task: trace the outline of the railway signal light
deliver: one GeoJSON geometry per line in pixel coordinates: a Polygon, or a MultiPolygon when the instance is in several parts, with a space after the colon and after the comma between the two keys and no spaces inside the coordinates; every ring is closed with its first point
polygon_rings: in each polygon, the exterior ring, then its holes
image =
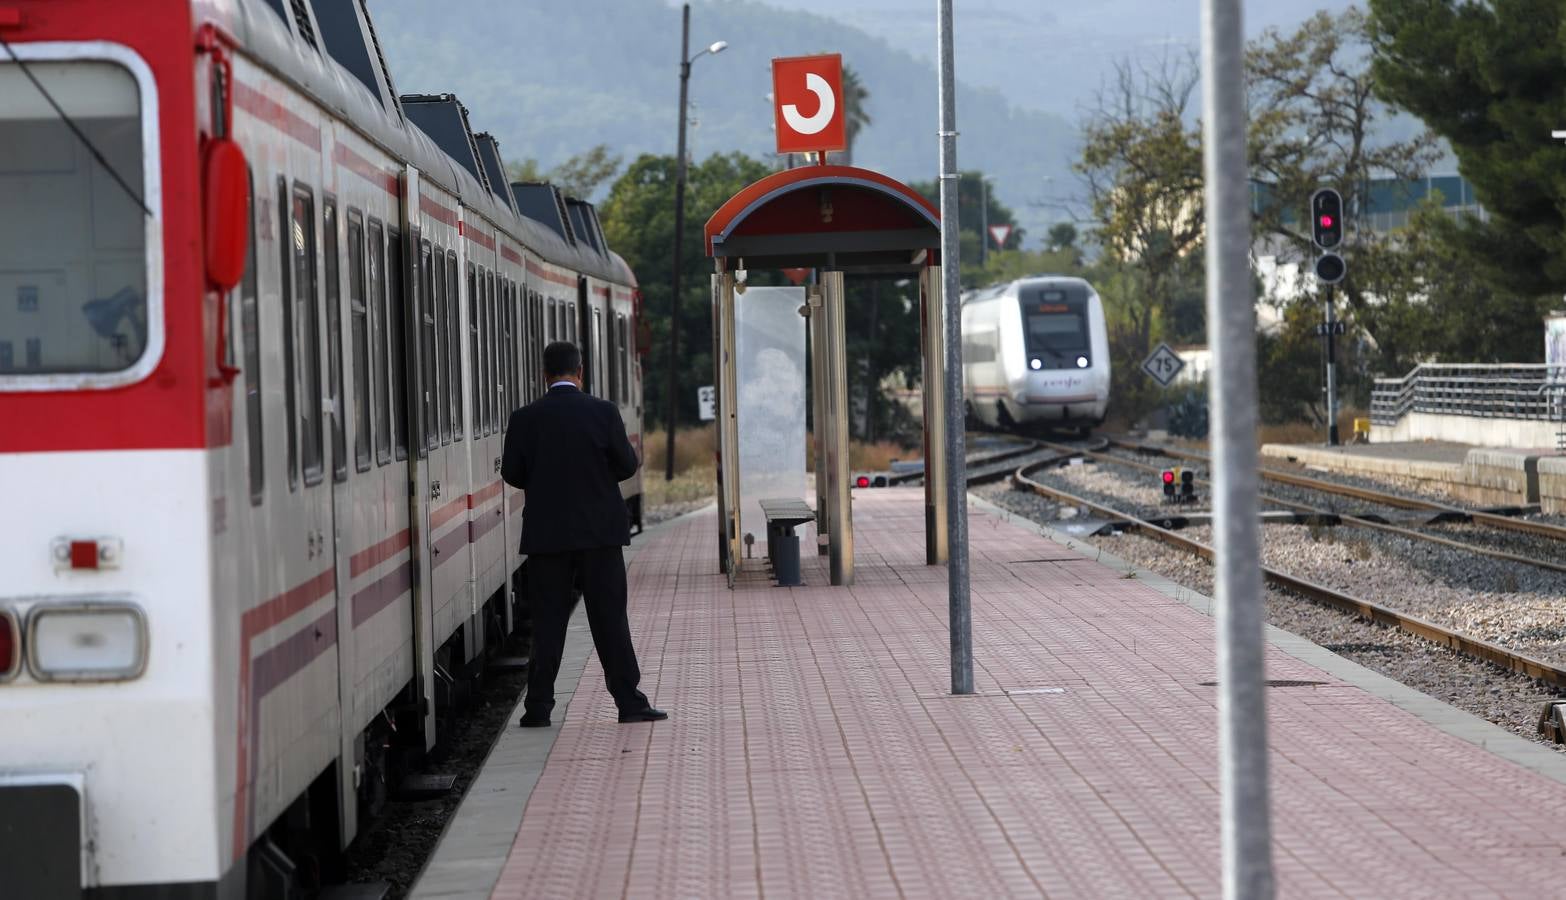
{"type": "Polygon", "coordinates": [[[1346,264],[1344,260],[1338,253],[1326,252],[1319,256],[1315,265],[1315,273],[1318,280],[1326,284],[1335,284],[1341,281],[1346,273],[1346,264]]]}
{"type": "Polygon", "coordinates": [[[1343,201],[1338,191],[1330,188],[1325,188],[1316,191],[1312,196],[1310,203],[1312,226],[1312,235],[1314,243],[1323,250],[1331,250],[1341,244],[1343,239],[1343,201]]]}
{"type": "Polygon", "coordinates": [[[871,485],[871,479],[866,475],[861,474],[856,477],[855,482],[855,486],[858,488],[869,488],[871,485]]]}
{"type": "Polygon", "coordinates": [[[1164,470],[1162,474],[1163,492],[1166,499],[1172,501],[1175,497],[1175,488],[1176,474],[1174,470],[1164,470]]]}
{"type": "Polygon", "coordinates": [[[1181,502],[1194,502],[1195,498],[1194,489],[1194,473],[1188,470],[1182,470],[1180,480],[1180,498],[1181,502]]]}

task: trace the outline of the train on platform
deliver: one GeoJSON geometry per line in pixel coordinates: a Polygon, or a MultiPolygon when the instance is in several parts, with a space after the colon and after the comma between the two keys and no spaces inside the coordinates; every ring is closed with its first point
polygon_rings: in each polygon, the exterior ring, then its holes
{"type": "MultiPolygon", "coordinates": [[[[586,389],[616,404],[639,452],[642,433],[641,302],[633,272],[609,247],[593,207],[546,184],[509,184],[496,140],[470,129],[466,110],[454,96],[398,94],[363,0],[12,0],[0,11],[0,477],[7,514],[0,519],[0,814],[0,893],[9,896],[274,897],[312,889],[383,801],[389,786],[437,743],[487,655],[524,623],[518,541],[524,498],[499,479],[508,412],[542,394],[541,352],[548,340],[573,339],[584,349],[586,389]]],[[[640,477],[621,486],[634,524],[640,525],[640,477]]]]}
{"type": "Polygon", "coordinates": [[[962,299],[961,320],[965,402],[970,420],[984,427],[1010,431],[1031,432],[1074,429],[1085,435],[1104,421],[1110,397],[1111,363],[1102,300],[1088,281],[1073,277],[1044,275],[1028,277],[966,293],[962,299]]]}

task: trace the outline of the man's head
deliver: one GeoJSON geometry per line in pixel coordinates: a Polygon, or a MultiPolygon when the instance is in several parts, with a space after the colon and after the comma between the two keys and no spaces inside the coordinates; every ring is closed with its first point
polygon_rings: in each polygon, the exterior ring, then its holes
{"type": "Polygon", "coordinates": [[[566,341],[557,341],[549,344],[544,349],[543,362],[546,384],[552,384],[563,380],[570,381],[580,387],[582,379],[582,359],[580,351],[573,343],[566,341]]]}

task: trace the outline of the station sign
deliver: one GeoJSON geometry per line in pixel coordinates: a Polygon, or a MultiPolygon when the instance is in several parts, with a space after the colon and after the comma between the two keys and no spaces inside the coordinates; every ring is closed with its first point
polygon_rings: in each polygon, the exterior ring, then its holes
{"type": "Polygon", "coordinates": [[[714,386],[703,386],[697,388],[697,398],[700,421],[715,421],[715,407],[716,399],[714,386]]]}
{"type": "Polygon", "coordinates": [[[1008,224],[998,224],[989,226],[989,232],[995,243],[996,249],[1004,249],[1004,246],[1012,230],[1012,226],[1008,224]]]}
{"type": "Polygon", "coordinates": [[[1165,343],[1161,342],[1142,363],[1141,369],[1163,387],[1167,387],[1185,366],[1185,362],[1165,343]]]}
{"type": "Polygon", "coordinates": [[[772,59],[776,146],[778,154],[837,151],[846,150],[846,114],[842,86],[842,62],[840,54],[821,55],[772,59]]]}

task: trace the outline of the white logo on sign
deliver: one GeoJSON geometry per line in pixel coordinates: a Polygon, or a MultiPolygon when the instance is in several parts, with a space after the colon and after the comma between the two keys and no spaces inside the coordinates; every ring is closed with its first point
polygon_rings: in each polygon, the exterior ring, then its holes
{"type": "Polygon", "coordinates": [[[830,123],[835,113],[835,96],[828,81],[814,72],[806,74],[806,88],[816,96],[821,106],[813,116],[803,116],[795,104],[784,104],[781,109],[782,115],[790,128],[802,135],[814,135],[824,130],[830,123]]]}
{"type": "Polygon", "coordinates": [[[1141,365],[1141,369],[1161,385],[1167,387],[1184,367],[1186,363],[1166,344],[1161,342],[1141,365]]]}

